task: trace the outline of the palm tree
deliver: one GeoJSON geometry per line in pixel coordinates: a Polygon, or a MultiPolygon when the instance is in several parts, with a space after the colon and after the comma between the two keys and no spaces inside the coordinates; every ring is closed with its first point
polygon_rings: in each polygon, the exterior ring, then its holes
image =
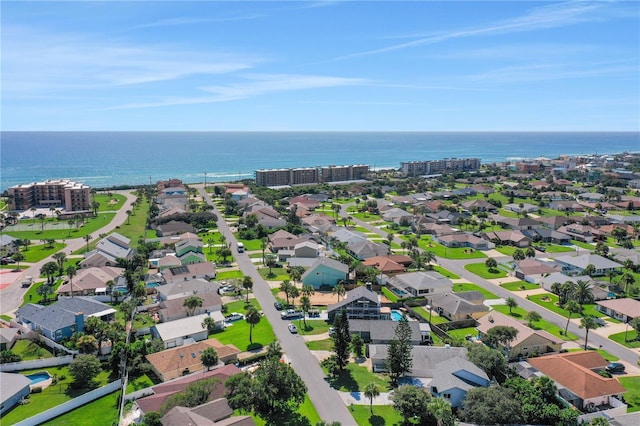
{"type": "Polygon", "coordinates": [[[201,324],[203,328],[203,329],[207,329],[208,333],[211,333],[214,329],[215,331],[216,325],[215,320],[211,317],[210,316],[206,316],[201,324]]]}
{"type": "Polygon", "coordinates": [[[313,286],[309,285],[304,285],[301,290],[301,294],[304,296],[310,297],[311,295],[315,294],[315,290],[313,286]]]}
{"type": "Polygon", "coordinates": [[[126,210],[125,212],[127,216],[127,225],[131,224],[130,223],[131,210],[126,210]]]}
{"type": "Polygon", "coordinates": [[[535,250],[532,248],[534,247],[528,247],[525,252],[525,256],[528,258],[532,258],[535,257],[535,250]]]}
{"type": "Polygon", "coordinates": [[[518,304],[516,300],[512,297],[508,297],[506,300],[506,304],[509,308],[510,315],[512,315],[512,309],[518,307],[518,304]]]}
{"type": "Polygon", "coordinates": [[[304,272],[304,268],[299,266],[295,266],[290,268],[289,275],[294,284],[299,281],[300,281],[304,272]]]}
{"type": "Polygon", "coordinates": [[[246,312],[245,314],[245,318],[246,322],[250,325],[250,342],[252,345],[252,333],[254,326],[258,324],[261,320],[261,316],[257,309],[253,306],[250,306],[246,312]]]}
{"type": "Polygon", "coordinates": [[[592,303],[594,299],[592,286],[587,282],[582,280],[578,280],[572,292],[571,297],[578,302],[581,306],[585,304],[592,303]]]}
{"type": "Polygon", "coordinates": [[[570,300],[564,305],[564,309],[566,309],[569,313],[567,321],[564,332],[565,337],[567,335],[568,327],[572,314],[581,312],[581,306],[574,300],[570,300]]]}
{"type": "Polygon", "coordinates": [[[292,285],[290,290],[289,294],[292,299],[293,304],[295,307],[295,299],[300,296],[300,290],[294,285],[292,285]]]}
{"type": "Polygon", "coordinates": [[[372,414],[373,412],[373,407],[372,409],[373,399],[381,394],[380,393],[378,386],[374,383],[370,383],[366,385],[364,392],[365,397],[369,398],[370,400],[370,410],[372,414]]]}
{"type": "Polygon", "coordinates": [[[74,265],[69,265],[66,270],[66,273],[69,278],[71,291],[71,296],[73,299],[73,280],[72,282],[73,277],[77,274],[77,267],[74,265]]]}
{"type": "Polygon", "coordinates": [[[249,276],[244,276],[243,278],[242,285],[243,287],[246,291],[246,304],[249,304],[249,293],[251,290],[253,286],[253,281],[251,277],[249,276]]]}
{"type": "Polygon", "coordinates": [[[265,256],[265,251],[268,245],[268,241],[269,241],[267,237],[264,237],[261,241],[262,256],[263,262],[263,266],[266,265],[265,256]]]}
{"type": "Polygon", "coordinates": [[[289,296],[292,285],[289,280],[285,280],[281,283],[280,287],[280,291],[284,293],[285,293],[287,305],[289,305],[289,296]]]}
{"type": "Polygon", "coordinates": [[[58,269],[56,262],[52,261],[46,263],[41,267],[40,272],[41,274],[46,276],[47,278],[47,283],[51,284],[52,282],[53,284],[53,278],[58,269]]]}
{"type": "Polygon", "coordinates": [[[212,366],[216,366],[219,362],[219,357],[217,351],[213,347],[209,347],[204,349],[200,355],[200,358],[204,368],[205,366],[208,372],[212,366]]]}
{"type": "Polygon", "coordinates": [[[187,311],[188,316],[193,316],[197,308],[202,307],[203,302],[202,298],[196,295],[194,295],[186,298],[183,303],[183,307],[185,307],[187,311]]]}
{"type": "Polygon", "coordinates": [[[485,261],[485,265],[490,273],[492,271],[497,267],[497,261],[493,258],[489,258],[485,261]]]}
{"type": "Polygon", "coordinates": [[[434,398],[431,398],[427,405],[427,411],[435,418],[437,422],[437,426],[453,426],[455,423],[455,418],[453,415],[451,405],[448,401],[443,398],[438,397],[434,398]]]}
{"type": "Polygon", "coordinates": [[[43,304],[47,304],[48,295],[53,293],[53,289],[51,285],[47,284],[44,284],[39,287],[38,286],[37,292],[43,299],[43,304]]]}
{"type": "Polygon", "coordinates": [[[559,303],[561,306],[564,305],[574,292],[577,284],[571,281],[567,281],[561,285],[559,297],[559,303]]]}
{"type": "Polygon", "coordinates": [[[301,308],[303,312],[303,320],[305,328],[305,330],[307,326],[306,323],[306,319],[308,312],[312,309],[312,305],[309,297],[305,295],[303,296],[302,296],[300,300],[301,308]]]}
{"type": "Polygon", "coordinates": [[[623,285],[623,289],[627,295],[629,291],[629,287],[634,284],[635,281],[635,277],[631,274],[632,273],[626,272],[621,276],[620,281],[623,285]]]}
{"type": "Polygon", "coordinates": [[[586,316],[581,319],[580,328],[584,328],[586,332],[585,337],[585,345],[584,347],[586,351],[588,347],[588,335],[590,330],[599,327],[599,325],[596,321],[596,319],[592,316],[586,316]]]}
{"type": "Polygon", "coordinates": [[[346,291],[343,285],[342,284],[338,284],[332,288],[332,294],[337,295],[338,297],[338,304],[340,301],[340,297],[345,295],[346,293],[346,291]]]}
{"type": "Polygon", "coordinates": [[[13,260],[15,260],[17,264],[16,267],[17,270],[21,269],[20,268],[20,262],[24,260],[25,258],[24,254],[20,252],[17,252],[12,255],[13,260]]]}
{"type": "Polygon", "coordinates": [[[110,295],[111,302],[113,302],[113,296],[114,290],[113,290],[116,284],[114,280],[109,280],[105,283],[110,295]]]}
{"type": "Polygon", "coordinates": [[[86,252],[90,251],[89,250],[89,242],[92,238],[93,237],[89,234],[88,234],[83,237],[86,242],[86,252]]]}
{"type": "Polygon", "coordinates": [[[525,253],[520,249],[516,249],[513,254],[512,256],[514,261],[520,261],[525,259],[525,253]]]}

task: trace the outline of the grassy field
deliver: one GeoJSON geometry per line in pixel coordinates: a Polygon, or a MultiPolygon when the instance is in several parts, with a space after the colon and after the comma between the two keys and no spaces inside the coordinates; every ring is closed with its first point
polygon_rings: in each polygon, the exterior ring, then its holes
{"type": "Polygon", "coordinates": [[[453,279],[460,279],[460,277],[452,272],[451,272],[444,268],[437,265],[433,265],[433,270],[439,273],[448,278],[453,279]]]}
{"type": "Polygon", "coordinates": [[[328,332],[330,325],[326,321],[322,320],[306,320],[306,329],[304,326],[304,321],[301,319],[295,321],[296,325],[297,325],[299,334],[304,335],[317,335],[325,333],[329,333],[328,332]]]}
{"type": "Polygon", "coordinates": [[[216,277],[216,281],[234,279],[242,279],[244,275],[241,271],[237,270],[233,270],[229,271],[223,271],[217,272],[216,277]]]}
{"type": "Polygon", "coordinates": [[[365,367],[363,367],[353,363],[349,363],[346,368],[337,378],[331,380],[332,387],[340,391],[353,392],[364,391],[365,386],[370,383],[375,383],[379,388],[380,392],[388,392],[390,389],[390,384],[388,378],[378,374],[375,374],[365,367]]]}
{"type": "MultiPolygon", "coordinates": [[[[550,293],[546,294],[532,295],[527,299],[533,302],[566,318],[569,318],[569,312],[558,305],[559,299],[557,295],[550,293]]],[[[582,314],[572,314],[572,318],[578,318],[587,315],[598,317],[604,317],[605,315],[595,309],[595,304],[584,304],[582,314]]]]}
{"type": "Polygon", "coordinates": [[[539,284],[530,283],[523,281],[516,281],[518,282],[513,282],[502,284],[500,286],[510,291],[517,291],[530,290],[540,288],[539,284]]]}
{"type": "Polygon", "coordinates": [[[507,273],[497,268],[490,271],[486,266],[484,262],[480,263],[476,263],[468,264],[464,266],[466,270],[480,277],[485,279],[489,279],[502,278],[507,277],[507,273]]]}
{"type": "Polygon", "coordinates": [[[449,322],[446,318],[442,317],[440,317],[437,313],[432,311],[431,313],[426,309],[422,307],[417,307],[413,308],[413,310],[420,314],[425,320],[429,320],[430,317],[433,324],[440,324],[444,323],[449,322]]]}
{"type": "Polygon", "coordinates": [[[508,256],[512,256],[515,251],[518,248],[511,246],[496,246],[495,249],[496,250],[501,253],[508,256]]]}
{"type": "Polygon", "coordinates": [[[483,288],[475,284],[469,283],[458,283],[453,285],[453,291],[455,292],[478,291],[482,293],[485,299],[499,299],[498,296],[483,288]]]}
{"type": "Polygon", "coordinates": [[[80,426],[111,426],[117,423],[118,419],[118,400],[121,392],[115,392],[97,399],[89,403],[43,424],[49,426],[65,426],[69,425],[80,426]]]}
{"type": "Polygon", "coordinates": [[[486,258],[487,256],[479,250],[468,251],[471,249],[461,248],[448,248],[432,241],[430,236],[423,236],[419,241],[419,247],[423,249],[423,250],[432,251],[436,256],[451,259],[465,259],[486,258]]]}
{"type": "MultiPolygon", "coordinates": [[[[253,333],[253,345],[249,340],[250,326],[246,321],[242,320],[234,322],[224,330],[215,332],[209,335],[224,344],[231,344],[243,351],[249,350],[261,347],[267,346],[275,340],[275,335],[270,324],[264,316],[258,324],[254,326],[253,333]]],[[[244,300],[227,304],[227,312],[234,312],[245,313],[246,311],[244,300]]],[[[260,310],[261,308],[256,299],[250,299],[250,304],[260,310]]]]}
{"type": "Polygon", "coordinates": [[[276,281],[281,281],[288,280],[289,276],[287,273],[285,268],[271,268],[271,270],[272,275],[269,275],[270,267],[258,268],[258,272],[265,280],[276,281]]]}
{"type": "Polygon", "coordinates": [[[476,336],[477,336],[478,332],[476,328],[474,327],[468,327],[466,328],[448,330],[447,333],[452,337],[464,340],[467,335],[476,336]]]}
{"type": "Polygon", "coordinates": [[[306,346],[307,346],[309,350],[317,350],[332,351],[333,349],[333,340],[329,338],[328,339],[313,341],[306,342],[306,346]]]}
{"type": "Polygon", "coordinates": [[[591,251],[595,249],[595,245],[578,241],[576,240],[571,240],[571,243],[574,245],[583,249],[591,251]]]}
{"type": "Polygon", "coordinates": [[[141,238],[151,238],[156,236],[150,234],[151,231],[146,231],[146,221],[148,213],[149,203],[145,200],[140,198],[141,203],[138,207],[132,210],[132,214],[125,220],[123,224],[117,227],[115,231],[130,239],[134,247],[137,246],[137,241],[141,238]]]}
{"type": "MultiPolygon", "coordinates": [[[[44,280],[43,282],[32,284],[27,292],[25,293],[22,306],[28,303],[40,303],[44,300],[38,293],[38,288],[45,284],[44,280]]],[[[57,294],[56,296],[55,291],[62,283],[62,279],[57,280],[53,287],[54,289],[54,293],[47,296],[47,301],[50,302],[57,299],[57,294]]]]}
{"type": "Polygon", "coordinates": [[[23,262],[32,263],[38,262],[65,248],[66,244],[56,242],[53,247],[49,247],[44,244],[30,246],[26,251],[21,251],[25,259],[24,258],[23,262]]]}
{"type": "MultiPolygon", "coordinates": [[[[58,379],[58,384],[49,386],[40,393],[34,393],[30,395],[28,404],[16,406],[2,418],[2,424],[13,424],[65,402],[87,392],[87,389],[72,389],[68,387],[72,379],[65,365],[60,367],[48,367],[40,369],[22,371],[21,374],[29,374],[39,372],[46,370],[52,375],[57,375],[58,379]],[[60,379],[64,376],[66,378],[60,379]]],[[[104,371],[95,379],[99,386],[105,386],[108,382],[108,373],[104,371]]],[[[63,423],[66,424],[75,424],[73,423],[63,423]]]]}
{"type": "Polygon", "coordinates": [[[92,199],[100,204],[97,212],[117,211],[122,208],[126,200],[126,196],[119,194],[112,194],[110,198],[107,194],[95,194],[92,199]]]}
{"type": "MultiPolygon", "coordinates": [[[[564,327],[560,327],[541,319],[533,324],[533,329],[538,330],[544,330],[557,337],[563,340],[577,340],[578,337],[569,332],[567,336],[565,336],[560,332],[564,333],[564,327]]],[[[497,311],[509,316],[509,315],[516,319],[524,322],[524,318],[527,312],[523,308],[517,307],[512,309],[512,314],[510,315],[508,306],[504,305],[494,305],[493,308],[497,311]]]]}
{"type": "Polygon", "coordinates": [[[11,350],[22,358],[23,361],[30,360],[45,358],[49,358],[53,357],[52,353],[48,349],[46,346],[44,347],[30,341],[31,340],[23,339],[17,341],[11,350]]]}
{"type": "Polygon", "coordinates": [[[609,340],[610,339],[620,344],[629,348],[640,348],[640,340],[638,337],[638,333],[632,328],[630,326],[628,332],[623,332],[615,334],[609,336],[609,340]],[[624,339],[626,334],[626,340],[624,339]]]}
{"type": "Polygon", "coordinates": [[[76,230],[75,227],[71,228],[65,223],[61,223],[59,229],[55,229],[40,231],[40,224],[34,224],[34,230],[16,231],[9,229],[5,229],[6,234],[22,239],[38,240],[49,239],[63,240],[69,238],[79,238],[94,232],[110,223],[116,213],[104,213],[94,217],[86,219],[84,225],[76,230]]]}
{"type": "Polygon", "coordinates": [[[399,425],[403,424],[403,418],[397,410],[390,405],[384,405],[380,406],[376,405],[373,406],[373,414],[371,411],[369,405],[353,405],[351,408],[352,414],[357,425],[360,426],[386,426],[399,425]]]}
{"type": "Polygon", "coordinates": [[[635,377],[618,377],[618,379],[628,392],[624,394],[625,401],[628,405],[627,413],[640,411],[640,377],[635,377]]]}

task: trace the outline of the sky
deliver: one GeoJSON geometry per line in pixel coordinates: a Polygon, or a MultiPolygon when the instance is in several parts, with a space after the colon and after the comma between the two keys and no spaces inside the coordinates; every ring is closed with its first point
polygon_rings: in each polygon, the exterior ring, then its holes
{"type": "Polygon", "coordinates": [[[101,1],[66,1],[34,2],[5,0],[0,3],[1,45],[0,129],[4,130],[59,131],[441,131],[640,131],[640,1],[333,1],[101,1]]]}

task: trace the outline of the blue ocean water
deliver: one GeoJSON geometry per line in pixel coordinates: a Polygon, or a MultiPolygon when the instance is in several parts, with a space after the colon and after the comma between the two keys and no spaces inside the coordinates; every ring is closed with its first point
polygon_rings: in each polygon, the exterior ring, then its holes
{"type": "Polygon", "coordinates": [[[398,168],[403,161],[420,161],[454,157],[479,157],[484,163],[505,161],[509,157],[556,157],[563,154],[597,154],[640,151],[640,132],[599,132],[593,133],[571,132],[296,132],[0,132],[0,191],[17,184],[51,179],[68,178],[100,188],[118,185],[137,185],[172,178],[179,178],[186,182],[203,182],[207,173],[207,182],[253,178],[255,169],[357,164],[366,164],[373,168],[398,168]]]}

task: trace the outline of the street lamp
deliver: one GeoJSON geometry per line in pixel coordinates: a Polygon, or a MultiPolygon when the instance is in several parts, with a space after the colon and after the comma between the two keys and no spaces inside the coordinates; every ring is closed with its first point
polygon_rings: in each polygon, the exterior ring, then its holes
{"type": "Polygon", "coordinates": [[[426,305],[426,306],[429,311],[429,322],[431,325],[432,319],[432,306],[433,305],[430,304],[426,305]]]}

